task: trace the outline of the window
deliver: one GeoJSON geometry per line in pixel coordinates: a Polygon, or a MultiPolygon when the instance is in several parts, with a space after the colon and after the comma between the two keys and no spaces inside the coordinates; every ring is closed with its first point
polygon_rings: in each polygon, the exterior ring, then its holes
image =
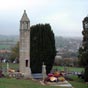
{"type": "Polygon", "coordinates": [[[27,59],[25,63],[26,67],[28,67],[28,61],[27,59]]]}

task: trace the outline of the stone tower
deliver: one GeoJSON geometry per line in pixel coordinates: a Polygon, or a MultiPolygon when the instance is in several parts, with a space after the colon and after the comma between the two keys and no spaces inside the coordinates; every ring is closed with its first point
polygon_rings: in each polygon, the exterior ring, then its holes
{"type": "Polygon", "coordinates": [[[24,73],[24,76],[28,78],[31,78],[31,74],[30,63],[30,21],[26,13],[26,11],[25,9],[22,17],[20,21],[20,37],[19,48],[20,46],[19,53],[19,68],[20,72],[24,73]]]}

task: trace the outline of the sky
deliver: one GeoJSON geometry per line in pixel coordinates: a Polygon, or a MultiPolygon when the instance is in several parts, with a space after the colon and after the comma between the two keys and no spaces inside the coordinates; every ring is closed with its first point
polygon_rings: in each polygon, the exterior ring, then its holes
{"type": "Polygon", "coordinates": [[[19,30],[20,20],[23,14],[23,13],[25,9],[30,20],[30,24],[31,26],[34,25],[41,23],[49,23],[51,26],[53,31],[56,36],[66,36],[66,37],[70,36],[70,37],[74,36],[78,37],[82,36],[82,33],[81,33],[83,29],[82,26],[82,22],[84,18],[84,17],[88,16],[88,0],[0,0],[0,35],[19,35],[19,30]]]}

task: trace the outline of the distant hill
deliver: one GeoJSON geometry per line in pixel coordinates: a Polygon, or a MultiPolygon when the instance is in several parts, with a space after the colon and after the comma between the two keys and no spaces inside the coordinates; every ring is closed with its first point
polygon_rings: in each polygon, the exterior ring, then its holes
{"type": "Polygon", "coordinates": [[[82,41],[82,38],[80,37],[62,37],[58,36],[60,37],[56,36],[55,38],[56,48],[62,48],[68,46],[70,48],[71,45],[72,47],[75,43],[75,45],[80,45],[82,41]]]}
{"type": "Polygon", "coordinates": [[[67,38],[66,40],[65,38],[56,36],[55,39],[56,46],[57,48],[62,47],[63,47],[68,44],[67,38]]]}
{"type": "MultiPolygon", "coordinates": [[[[81,44],[82,38],[81,37],[61,37],[61,36],[57,36],[55,37],[55,44],[56,44],[56,48],[58,49],[58,48],[63,48],[67,46],[68,48],[72,47],[75,44],[76,47],[78,45],[79,46],[81,44]]],[[[0,49],[4,48],[4,44],[6,49],[6,46],[8,46],[8,45],[11,46],[11,44],[16,44],[19,39],[19,36],[18,35],[0,35],[0,49]],[[10,42],[11,44],[9,44],[10,42]],[[12,42],[12,43],[11,42],[12,42]]]]}
{"type": "Polygon", "coordinates": [[[0,49],[10,49],[15,46],[18,40],[19,40],[18,36],[13,36],[9,35],[11,36],[7,35],[9,36],[5,35],[0,35],[0,49]]]}
{"type": "Polygon", "coordinates": [[[0,41],[3,40],[3,41],[6,40],[15,40],[13,41],[17,40],[16,41],[19,39],[17,35],[0,35],[0,41]]]}

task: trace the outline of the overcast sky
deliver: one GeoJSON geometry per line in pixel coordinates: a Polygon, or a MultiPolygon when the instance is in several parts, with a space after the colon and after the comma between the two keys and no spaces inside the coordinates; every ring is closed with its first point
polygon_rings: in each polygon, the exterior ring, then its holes
{"type": "Polygon", "coordinates": [[[19,22],[21,18],[24,11],[25,9],[30,20],[30,25],[34,25],[40,23],[50,23],[51,26],[53,31],[56,34],[54,35],[63,36],[82,36],[81,32],[82,30],[82,21],[84,17],[88,15],[88,0],[0,0],[0,34],[9,35],[19,35],[19,22]]]}

